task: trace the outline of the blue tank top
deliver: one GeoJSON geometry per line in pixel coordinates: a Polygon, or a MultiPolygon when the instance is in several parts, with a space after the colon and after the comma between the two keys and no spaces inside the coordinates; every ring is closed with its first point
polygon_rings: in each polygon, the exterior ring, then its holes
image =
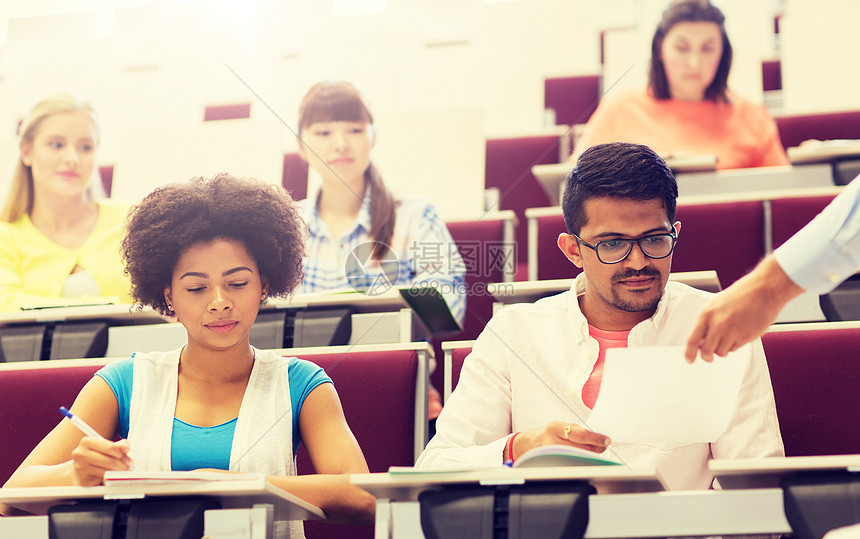
{"type": "MultiPolygon", "coordinates": [[[[178,471],[205,468],[228,469],[232,444],[237,418],[218,425],[207,427],[196,426],[174,418],[171,442],[171,469],[178,471]]],[[[295,358],[289,358],[288,372],[292,410],[292,424],[293,454],[295,455],[301,442],[298,424],[302,404],[311,391],[321,384],[331,381],[322,368],[311,362],[295,358]]],[[[96,374],[108,384],[117,399],[120,423],[118,435],[123,438],[128,437],[130,405],[133,381],[133,357],[115,361],[100,369],[96,374]]]]}

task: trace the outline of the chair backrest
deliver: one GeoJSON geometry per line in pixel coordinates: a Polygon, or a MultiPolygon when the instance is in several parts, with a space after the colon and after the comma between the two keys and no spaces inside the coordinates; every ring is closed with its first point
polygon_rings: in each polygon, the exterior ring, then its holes
{"type": "Polygon", "coordinates": [[[775,119],[783,146],[787,148],[797,146],[805,140],[812,139],[822,140],[837,139],[860,139],[860,110],[838,112],[776,117],[775,119]]]}
{"type": "MultiPolygon", "coordinates": [[[[678,204],[676,218],[682,222],[681,232],[673,255],[672,271],[677,272],[716,270],[721,284],[725,288],[753,268],[765,254],[764,237],[764,215],[760,199],[728,202],[718,202],[703,204],[678,204]]],[[[582,271],[573,265],[556,246],[558,234],[567,231],[560,208],[557,213],[549,214],[534,212],[528,226],[537,226],[537,242],[536,249],[530,246],[532,253],[536,250],[537,280],[572,278],[582,271]]]]}
{"type": "MultiPolygon", "coordinates": [[[[516,257],[516,245],[506,245],[506,241],[511,242],[513,238],[508,239],[505,234],[506,220],[493,218],[491,213],[486,217],[466,221],[446,222],[447,226],[458,248],[466,266],[466,313],[462,332],[443,337],[445,341],[475,339],[492,316],[494,299],[487,289],[487,283],[496,283],[504,281],[506,271],[509,276],[515,271],[516,259],[505,262],[505,257],[511,254],[502,251],[507,247],[513,247],[512,255],[516,257]]],[[[437,363],[436,368],[431,375],[431,382],[435,388],[440,389],[444,382],[444,367],[437,363]]],[[[437,338],[432,340],[437,357],[442,357],[441,338],[437,338]]]]}
{"type": "Polygon", "coordinates": [[[559,214],[537,217],[537,242],[538,280],[561,279],[573,278],[582,271],[568,260],[557,246],[557,241],[559,234],[567,231],[563,216],[559,214]]]}
{"type": "Polygon", "coordinates": [[[466,357],[471,353],[471,347],[467,348],[463,348],[452,350],[452,377],[451,390],[455,389],[459,381],[460,374],[466,357]]]}
{"type": "MultiPolygon", "coordinates": [[[[542,207],[550,205],[550,200],[540,183],[531,171],[532,166],[539,164],[550,164],[559,162],[559,137],[555,135],[542,135],[538,136],[486,140],[485,189],[498,188],[500,195],[499,210],[514,209],[519,223],[525,223],[525,208],[542,207]]],[[[516,241],[519,246],[527,246],[527,233],[525,227],[517,227],[516,241]]],[[[519,258],[518,263],[525,266],[527,253],[521,248],[517,254],[519,258]]]]}
{"type": "Polygon", "coordinates": [[[715,269],[722,287],[727,287],[754,267],[765,254],[764,239],[764,219],[761,200],[685,205],[678,205],[676,217],[682,224],[680,235],[672,258],[672,272],[682,272],[715,269]]]}
{"type": "Polygon", "coordinates": [[[285,153],[283,161],[282,185],[291,195],[294,200],[301,200],[307,198],[308,182],[308,175],[309,167],[307,162],[297,153],[285,153]]]}
{"type": "MultiPolygon", "coordinates": [[[[415,458],[414,442],[416,409],[416,385],[419,374],[419,354],[413,350],[336,353],[300,356],[321,366],[331,378],[340,398],[346,419],[364,454],[371,472],[386,472],[390,466],[412,466],[415,458]]],[[[297,469],[300,474],[313,473],[313,468],[306,452],[302,446],[297,457],[297,469]]]]}
{"type": "MultiPolygon", "coordinates": [[[[426,387],[418,380],[422,373],[421,362],[426,361],[415,349],[375,352],[326,353],[301,356],[324,368],[332,379],[341,401],[345,416],[364,453],[371,471],[385,471],[391,465],[408,466],[413,464],[415,457],[416,395],[419,387],[426,387]],[[385,437],[379,437],[380,424],[385,426],[385,437]]],[[[37,444],[61,419],[58,406],[70,407],[82,387],[108,359],[87,360],[54,360],[28,369],[23,364],[9,364],[0,370],[0,425],[13,435],[0,444],[0,485],[4,482],[37,444]]],[[[299,473],[309,473],[314,470],[302,448],[298,461],[299,473]]],[[[426,405],[422,415],[426,418],[426,405]]]]}
{"type": "Polygon", "coordinates": [[[860,420],[857,415],[860,405],[860,327],[849,328],[769,332],[762,339],[770,372],[781,430],[787,456],[854,454],[860,452],[860,420]]]}
{"type": "Polygon", "coordinates": [[[466,357],[471,353],[473,341],[453,341],[443,346],[446,369],[446,377],[444,387],[444,393],[443,397],[445,401],[449,398],[459,381],[461,371],[466,357]]]}
{"type": "Polygon", "coordinates": [[[0,486],[4,483],[29,453],[62,419],[59,410],[60,406],[71,407],[78,393],[102,365],[92,361],[88,365],[60,366],[65,360],[54,360],[50,368],[17,368],[23,365],[12,364],[0,371],[0,425],[7,434],[0,446],[0,486]]]}
{"type": "Polygon", "coordinates": [[[762,62],[762,87],[763,91],[773,91],[782,89],[781,61],[777,60],[767,60],[762,62]]]}
{"type": "Polygon", "coordinates": [[[774,249],[781,245],[810,221],[832,201],[835,195],[776,198],[770,201],[771,221],[771,231],[772,245],[774,249]]]}
{"type": "Polygon", "coordinates": [[[555,78],[549,78],[544,80],[545,107],[555,111],[555,124],[560,125],[566,125],[583,124],[587,122],[599,102],[601,95],[601,74],[555,78]]]}
{"type": "Polygon", "coordinates": [[[243,103],[209,106],[205,107],[204,114],[204,121],[215,121],[250,118],[251,102],[243,103]]]}
{"type": "MultiPolygon", "coordinates": [[[[414,445],[416,384],[419,374],[419,357],[415,351],[385,351],[313,355],[302,357],[323,367],[332,380],[340,398],[346,419],[362,450],[371,472],[386,472],[390,466],[412,466],[414,462],[414,445]]],[[[336,525],[313,521],[305,521],[305,534],[308,539],[334,539],[345,537],[360,539],[373,537],[373,527],[336,525]]],[[[303,444],[297,454],[297,470],[299,474],[309,474],[315,472],[303,444]]],[[[426,404],[423,411],[426,418],[426,404]]]]}

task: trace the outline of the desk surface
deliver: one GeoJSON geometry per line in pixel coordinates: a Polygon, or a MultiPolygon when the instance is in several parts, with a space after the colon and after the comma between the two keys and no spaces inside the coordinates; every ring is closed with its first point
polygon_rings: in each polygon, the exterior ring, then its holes
{"type": "Polygon", "coordinates": [[[146,308],[142,310],[136,310],[132,304],[107,304],[105,305],[96,305],[65,307],[48,308],[25,310],[9,313],[0,313],[0,325],[40,323],[95,320],[112,320],[122,323],[142,323],[146,324],[166,322],[162,316],[150,308],[146,308]]]}
{"type": "MultiPolygon", "coordinates": [[[[705,159],[688,159],[688,163],[682,163],[680,157],[674,167],[671,160],[666,161],[675,172],[680,196],[724,194],[766,190],[778,190],[809,187],[825,187],[834,185],[832,171],[827,161],[837,156],[854,155],[860,151],[860,144],[852,147],[834,148],[814,152],[807,150],[789,154],[794,163],[811,163],[796,167],[786,166],[747,168],[743,169],[709,170],[705,159]]],[[[552,204],[559,204],[561,182],[572,167],[569,163],[535,165],[532,170],[546,192],[552,204]]]]}
{"type": "MultiPolygon", "coordinates": [[[[0,313],[0,326],[15,323],[37,323],[101,319],[150,323],[155,322],[165,322],[161,315],[148,307],[137,311],[132,303],[79,306],[35,309],[9,313],[0,313]]],[[[297,294],[287,299],[272,298],[260,311],[277,309],[339,306],[352,307],[361,312],[395,311],[410,306],[397,288],[392,288],[382,294],[368,295],[355,291],[305,294],[297,294]]]]}
{"type": "Polygon", "coordinates": [[[834,472],[838,471],[853,472],[860,472],[860,454],[848,455],[809,456],[755,459],[713,460],[708,463],[711,470],[725,489],[778,488],[782,478],[791,477],[811,472],[834,472]]]}
{"type": "Polygon", "coordinates": [[[655,469],[637,474],[623,466],[571,466],[569,467],[525,468],[511,468],[503,467],[466,471],[421,471],[412,472],[357,474],[351,476],[351,482],[378,497],[394,501],[409,500],[416,500],[421,492],[428,490],[436,490],[452,485],[478,484],[483,486],[520,484],[537,481],[589,481],[602,493],[633,492],[660,492],[665,488],[661,478],[655,469]]]}
{"type": "Polygon", "coordinates": [[[78,487],[74,486],[52,487],[10,488],[0,489],[0,502],[36,514],[45,514],[51,505],[89,499],[137,499],[147,497],[187,495],[202,495],[217,497],[224,508],[246,508],[258,503],[269,503],[275,507],[275,520],[321,520],[326,518],[324,512],[318,508],[266,481],[264,477],[252,480],[202,481],[198,483],[100,486],[92,487],[78,487]]]}
{"type": "Polygon", "coordinates": [[[856,158],[860,159],[860,140],[828,140],[824,141],[818,141],[786,149],[790,161],[794,164],[819,163],[834,161],[835,159],[852,158],[856,158]]]}
{"type": "MultiPolygon", "coordinates": [[[[541,298],[559,293],[570,289],[574,279],[550,279],[552,280],[519,281],[504,283],[488,283],[487,289],[497,301],[507,304],[514,303],[533,302],[541,298]]],[[[719,292],[721,288],[715,269],[702,271],[670,273],[669,280],[684,283],[695,288],[711,292],[719,292]]]]}

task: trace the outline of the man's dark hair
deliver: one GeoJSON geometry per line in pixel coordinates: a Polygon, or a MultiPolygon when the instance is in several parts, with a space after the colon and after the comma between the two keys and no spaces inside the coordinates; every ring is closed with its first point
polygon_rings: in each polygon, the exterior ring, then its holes
{"type": "Polygon", "coordinates": [[[728,102],[727,87],[727,82],[733,55],[732,47],[726,32],[724,22],[725,18],[720,9],[711,4],[709,0],[674,0],[664,12],[653,37],[649,73],[649,88],[654,98],[661,100],[671,99],[671,95],[662,57],[662,46],[665,37],[673,26],[681,22],[714,22],[719,28],[722,40],[722,55],[713,80],[705,90],[704,99],[716,102],[728,102]]]}
{"type": "Polygon", "coordinates": [[[663,159],[647,146],[629,143],[609,143],[594,146],[585,151],[579,158],[576,165],[566,177],[562,206],[565,223],[570,234],[578,234],[586,223],[585,204],[591,198],[611,197],[639,200],[661,199],[670,222],[674,222],[678,192],[675,177],[663,159]]]}

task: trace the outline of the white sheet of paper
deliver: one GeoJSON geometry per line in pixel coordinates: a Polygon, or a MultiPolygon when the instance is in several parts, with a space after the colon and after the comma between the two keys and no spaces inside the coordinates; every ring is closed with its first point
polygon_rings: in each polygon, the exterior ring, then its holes
{"type": "Polygon", "coordinates": [[[592,431],[609,436],[613,442],[694,443],[715,441],[726,429],[733,414],[741,383],[751,357],[751,346],[747,345],[723,358],[716,357],[711,364],[698,359],[691,365],[684,360],[684,347],[613,348],[607,350],[600,391],[587,424],[592,431]]]}

